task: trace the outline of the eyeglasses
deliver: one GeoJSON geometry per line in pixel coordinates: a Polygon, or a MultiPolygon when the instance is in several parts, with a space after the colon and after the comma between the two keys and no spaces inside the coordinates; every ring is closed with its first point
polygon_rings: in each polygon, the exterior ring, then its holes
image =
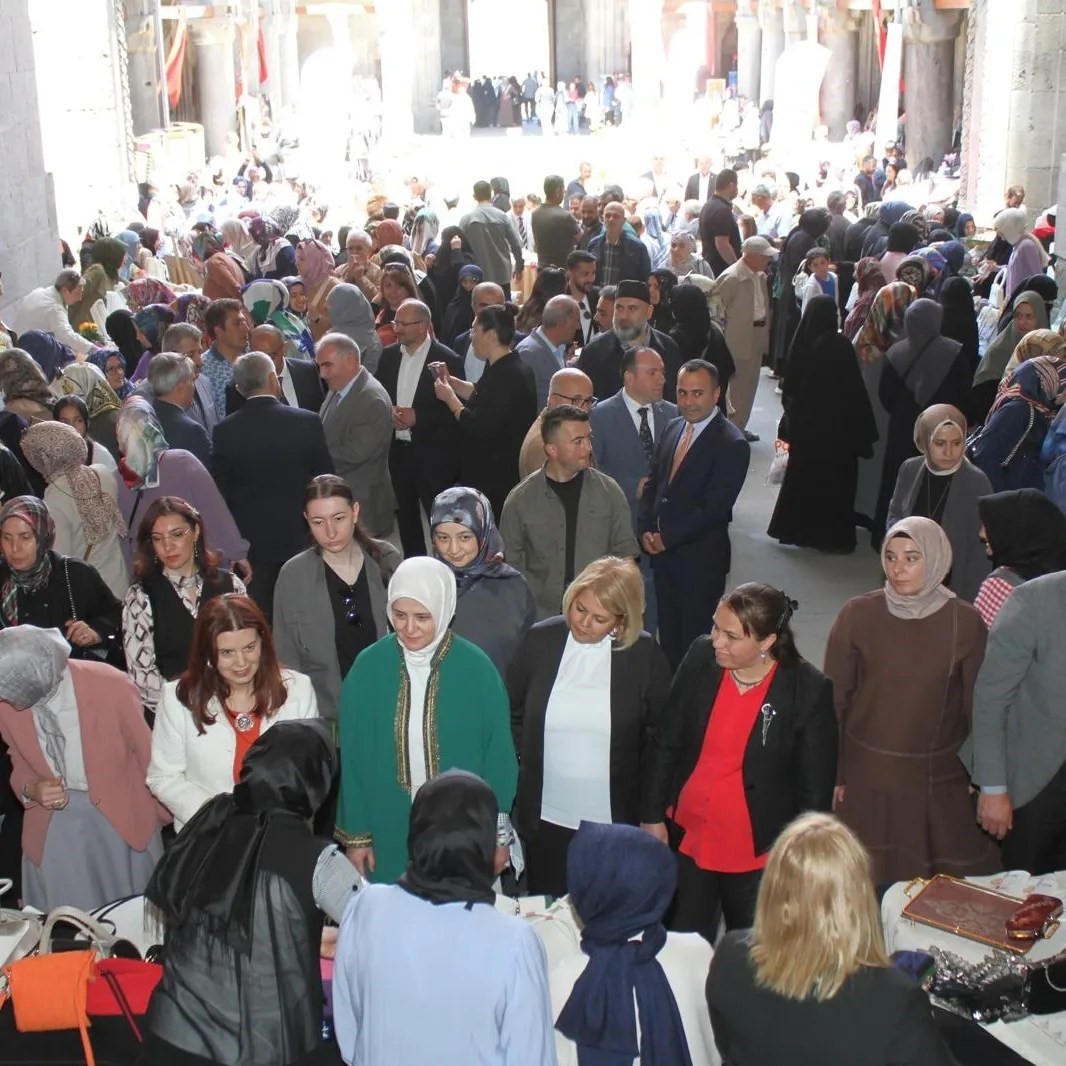
{"type": "Polygon", "coordinates": [[[555,396],[578,408],[585,409],[590,409],[598,402],[596,397],[592,396],[568,395],[553,391],[551,395],[555,396]]]}
{"type": "Polygon", "coordinates": [[[394,319],[393,323],[394,327],[401,326],[405,327],[421,325],[426,320],[414,320],[402,321],[398,319],[394,319]]]}
{"type": "Polygon", "coordinates": [[[192,531],[190,527],[172,529],[159,534],[151,533],[151,541],[153,545],[158,545],[169,542],[180,544],[192,531]]]}
{"type": "Polygon", "coordinates": [[[343,598],[343,605],[345,609],[345,619],[348,624],[356,628],[360,627],[362,623],[362,618],[355,603],[354,594],[354,590],[345,594],[343,598]]]}

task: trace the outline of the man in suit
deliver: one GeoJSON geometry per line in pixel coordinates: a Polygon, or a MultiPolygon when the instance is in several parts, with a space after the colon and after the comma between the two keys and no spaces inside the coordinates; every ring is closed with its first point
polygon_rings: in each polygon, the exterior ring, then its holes
{"type": "Polygon", "coordinates": [[[202,331],[196,326],[187,322],[173,324],[165,331],[162,342],[162,352],[173,352],[191,359],[196,369],[194,399],[186,412],[188,416],[201,424],[209,436],[218,420],[218,416],[215,410],[209,381],[200,373],[204,348],[202,331]]]}
{"type": "MultiPolygon", "coordinates": [[[[316,363],[306,360],[285,357],[285,340],[283,334],[274,326],[265,324],[253,330],[250,339],[251,350],[267,354],[272,359],[281,389],[279,400],[283,405],[300,408],[317,414],[320,409],[325,393],[316,363]]],[[[244,405],[245,399],[232,383],[227,388],[227,413],[232,414],[244,405]]]]}
{"type": "Polygon", "coordinates": [[[584,347],[592,338],[598,329],[594,319],[600,289],[595,285],[597,262],[594,256],[585,251],[575,250],[569,253],[566,260],[567,282],[567,294],[577,301],[580,318],[578,328],[574,336],[574,343],[579,347],[584,347]]]}
{"type": "Polygon", "coordinates": [[[660,201],[671,183],[667,173],[665,155],[659,154],[652,157],[652,168],[641,175],[642,179],[650,185],[650,195],[660,201]]]}
{"type": "Polygon", "coordinates": [[[455,484],[459,474],[460,445],[458,424],[448,409],[435,398],[433,364],[444,363],[451,377],[464,379],[463,361],[450,349],[431,338],[431,310],[421,301],[410,299],[400,305],[392,322],[399,342],[383,349],[376,376],[392,402],[393,439],[390,446],[388,464],[396,499],[399,530],[404,557],[427,554],[422,515],[430,516],[434,499],[441,491],[455,484]]]}
{"type": "Polygon", "coordinates": [[[578,304],[571,296],[557,295],[548,300],[544,308],[541,323],[515,349],[524,362],[533,371],[536,384],[538,410],[546,404],[552,375],[566,365],[567,349],[579,327],[580,319],[578,304]]]}
{"type": "Polygon", "coordinates": [[[598,261],[597,283],[601,285],[617,284],[627,279],[646,283],[651,271],[649,250],[638,238],[624,231],[625,221],[625,209],[622,203],[614,201],[607,204],[603,213],[604,232],[590,242],[587,249],[598,261]]]}
{"type": "Polygon", "coordinates": [[[715,176],[711,170],[712,162],[710,156],[700,156],[697,161],[697,171],[687,179],[684,192],[684,201],[694,200],[701,204],[710,199],[714,192],[715,176]]]}
{"type": "Polygon", "coordinates": [[[192,360],[175,353],[165,352],[153,357],[149,362],[147,380],[152,398],[152,404],[169,447],[189,451],[208,467],[211,459],[211,441],[202,425],[185,414],[194,401],[196,372],[192,360]]]}
{"type": "Polygon", "coordinates": [[[652,328],[650,322],[653,311],[649,288],[646,281],[626,280],[618,285],[613,307],[612,328],[596,336],[583,350],[576,365],[591,377],[595,396],[604,398],[615,394],[622,382],[621,369],[622,357],[626,347],[651,347],[663,358],[666,375],[665,397],[671,401],[675,399],[676,375],[683,361],[676,343],[667,335],[652,328]]]}
{"type": "Polygon", "coordinates": [[[240,410],[226,417],[215,428],[213,435],[212,473],[241,533],[250,541],[249,558],[254,573],[248,590],[268,619],[273,617],[274,586],[283,563],[307,547],[307,532],[303,516],[304,492],[312,477],[335,470],[318,415],[280,403],[280,387],[272,358],[263,353],[249,352],[234,363],[234,383],[246,401],[240,410]]]}
{"type": "MultiPolygon", "coordinates": [[[[622,361],[622,388],[612,396],[593,407],[590,417],[596,466],[618,483],[630,505],[633,527],[637,530],[640,498],[655,464],[656,448],[667,426],[678,414],[677,405],[662,399],[665,381],[664,363],[658,352],[647,347],[625,350],[622,361]]],[[[646,607],[644,627],[651,635],[657,632],[657,610],[650,556],[641,554],[640,562],[645,584],[646,607]]]]}
{"type": "Polygon", "coordinates": [[[716,607],[723,593],[731,559],[728,526],[748,469],[750,446],[740,431],[721,414],[717,406],[720,393],[717,369],[703,359],[684,362],[676,382],[679,417],[668,425],[658,445],[655,464],[640,498],[639,527],[641,546],[652,558],[659,617],[659,640],[675,670],[694,639],[710,632],[716,607]]]}
{"type": "Polygon", "coordinates": [[[328,392],[320,412],[327,442],[337,474],[345,479],[361,509],[361,522],[374,537],[386,537],[394,528],[396,503],[388,470],[388,459],[394,431],[393,404],[386,389],[362,366],[358,344],[345,334],[330,332],[318,341],[316,361],[328,392]]]}

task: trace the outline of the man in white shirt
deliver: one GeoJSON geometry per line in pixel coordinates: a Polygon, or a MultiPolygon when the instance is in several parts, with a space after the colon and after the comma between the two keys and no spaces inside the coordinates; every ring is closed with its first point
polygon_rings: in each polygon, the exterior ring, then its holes
{"type": "Polygon", "coordinates": [[[96,347],[83,337],[71,326],[68,315],[68,308],[81,300],[84,290],[84,282],[80,273],[73,269],[62,269],[52,285],[38,288],[30,292],[22,301],[14,327],[17,334],[36,330],[52,334],[60,342],[67,345],[82,359],[96,347]]]}
{"type": "Polygon", "coordinates": [[[695,200],[701,205],[707,201],[714,192],[714,184],[716,175],[712,172],[712,159],[708,156],[700,156],[697,162],[697,171],[688,178],[684,193],[684,200],[695,200]]]}
{"type": "Polygon", "coordinates": [[[597,268],[597,259],[587,251],[573,250],[566,259],[567,282],[567,293],[577,301],[579,314],[579,328],[574,337],[575,343],[581,347],[588,343],[599,329],[594,319],[597,307],[598,291],[595,284],[597,268]]]}
{"type": "Polygon", "coordinates": [[[757,234],[766,238],[779,247],[788,234],[790,227],[786,220],[786,214],[777,201],[772,189],[765,184],[757,184],[751,192],[750,199],[755,211],[754,217],[756,224],[757,234]]]}
{"type": "Polygon", "coordinates": [[[769,349],[769,298],[765,271],[777,251],[765,237],[757,236],[743,241],[741,258],[725,270],[716,281],[715,290],[726,317],[725,328],[726,339],[735,364],[735,371],[729,382],[728,395],[731,421],[747,435],[746,427],[751,414],[763,358],[769,349]]]}

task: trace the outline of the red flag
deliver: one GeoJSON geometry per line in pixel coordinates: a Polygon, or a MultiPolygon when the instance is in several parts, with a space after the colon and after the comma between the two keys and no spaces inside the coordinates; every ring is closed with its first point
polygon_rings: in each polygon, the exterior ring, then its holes
{"type": "Polygon", "coordinates": [[[884,22],[882,18],[882,7],[881,0],[871,0],[871,4],[872,12],[876,27],[878,46],[879,65],[883,68],[886,48],[887,34],[884,22]]]}
{"type": "Polygon", "coordinates": [[[176,108],[180,102],[182,87],[182,72],[187,43],[187,28],[184,15],[179,18],[174,38],[165,62],[165,75],[168,98],[172,108],[176,108]]]}
{"type": "Polygon", "coordinates": [[[259,85],[265,84],[269,78],[269,73],[264,35],[261,26],[258,31],[257,43],[257,47],[259,71],[259,85]]]}

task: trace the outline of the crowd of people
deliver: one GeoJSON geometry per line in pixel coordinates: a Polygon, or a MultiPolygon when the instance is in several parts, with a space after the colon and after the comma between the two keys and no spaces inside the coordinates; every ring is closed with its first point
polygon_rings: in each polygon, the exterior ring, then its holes
{"type": "MultiPolygon", "coordinates": [[[[923,993],[887,963],[874,890],[913,877],[1066,870],[1066,742],[1057,695],[1064,659],[1053,638],[1066,603],[1065,351],[1046,243],[1017,203],[996,214],[990,242],[956,206],[890,198],[908,184],[899,150],[873,158],[860,130],[849,130],[844,165],[819,169],[808,185],[768,156],[738,168],[704,155],[679,175],[657,154],[626,190],[585,163],[572,180],[550,173],[536,196],[513,197],[506,177],[476,182],[466,210],[412,178],[404,204],[378,197],[363,218],[333,231],[312,190],[244,163],[232,184],[190,191],[186,210],[146,185],[136,219],[112,235],[101,223],[19,310],[0,350],[0,733],[6,754],[0,869],[26,903],[45,910],[145,893],[166,924],[164,975],[146,1021],[152,1063],[312,1063],[324,1050],[319,954],[324,916],[338,926],[329,1047],[347,1063],[762,1063],[782,1060],[949,1063],[923,993]],[[759,438],[748,426],[762,377],[777,379],[784,472],[768,533],[782,543],[830,553],[854,552],[862,528],[880,555],[884,585],[839,606],[821,670],[796,645],[788,592],[758,581],[730,587],[730,523],[759,438]],[[559,901],[534,920],[515,918],[503,889],[559,901]]],[[[500,118],[511,91],[480,83],[478,121],[500,118]]],[[[540,116],[533,75],[509,102],[513,119],[540,116]]]]}

